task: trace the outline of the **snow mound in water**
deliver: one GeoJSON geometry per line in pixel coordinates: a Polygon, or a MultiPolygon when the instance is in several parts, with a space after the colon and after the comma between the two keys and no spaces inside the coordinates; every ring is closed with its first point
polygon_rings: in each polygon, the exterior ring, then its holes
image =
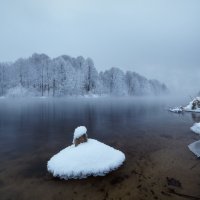
{"type": "Polygon", "coordinates": [[[200,123],[195,123],[190,129],[195,133],[200,134],[200,123]]]}
{"type": "Polygon", "coordinates": [[[193,152],[197,157],[200,157],[200,140],[195,142],[194,142],[189,145],[188,146],[188,147],[192,153],[193,152]]]}
{"type": "Polygon", "coordinates": [[[76,141],[74,140],[80,137],[85,134],[86,134],[87,130],[88,129],[84,126],[80,126],[76,128],[74,132],[74,136],[73,141],[76,141]]]}
{"type": "Polygon", "coordinates": [[[183,108],[179,107],[175,107],[177,108],[170,108],[169,111],[176,113],[182,113],[183,112],[183,108]]]}
{"type": "Polygon", "coordinates": [[[76,148],[74,144],[62,150],[57,154],[52,157],[48,162],[47,167],[48,171],[53,174],[54,177],[59,177],[63,179],[70,179],[72,178],[77,179],[85,178],[88,176],[103,176],[121,166],[125,160],[125,156],[122,152],[100,142],[96,140],[92,139],[88,139],[89,141],[79,144],[76,148]]]}

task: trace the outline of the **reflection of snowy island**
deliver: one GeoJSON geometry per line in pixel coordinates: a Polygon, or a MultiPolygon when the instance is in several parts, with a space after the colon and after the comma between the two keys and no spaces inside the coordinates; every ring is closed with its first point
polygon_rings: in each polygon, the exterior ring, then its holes
{"type": "Polygon", "coordinates": [[[196,97],[195,99],[190,102],[187,106],[183,107],[182,106],[180,107],[172,108],[168,110],[175,113],[181,113],[185,111],[188,112],[200,112],[200,97],[196,97]]]}
{"type": "Polygon", "coordinates": [[[79,126],[81,127],[76,128],[74,134],[73,144],[70,146],[62,150],[51,158],[48,162],[47,167],[49,172],[53,174],[53,176],[63,178],[61,179],[79,178],[77,179],[85,178],[88,176],[103,176],[111,171],[115,170],[122,165],[125,160],[125,156],[122,152],[100,142],[96,140],[92,139],[88,139],[86,133],[87,129],[83,126],[79,126]]]}

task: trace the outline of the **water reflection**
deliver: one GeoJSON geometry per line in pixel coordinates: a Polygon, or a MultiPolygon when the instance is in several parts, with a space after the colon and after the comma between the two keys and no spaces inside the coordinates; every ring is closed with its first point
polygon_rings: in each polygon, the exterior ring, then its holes
{"type": "MultiPolygon", "coordinates": [[[[110,138],[115,137],[120,137],[125,136],[132,137],[140,132],[149,129],[149,133],[154,132],[159,128],[163,128],[167,123],[174,124],[180,124],[179,117],[170,115],[165,109],[169,102],[165,101],[142,99],[102,99],[49,99],[19,100],[1,100],[0,107],[0,148],[1,152],[9,152],[13,151],[22,153],[34,151],[36,147],[40,149],[43,144],[53,145],[57,142],[64,146],[71,144],[72,139],[72,135],[74,128],[81,125],[85,125],[88,129],[89,137],[91,137],[106,141],[110,138]]],[[[188,115],[185,115],[180,118],[189,122],[188,115]]],[[[196,114],[192,114],[192,119],[197,121],[198,119],[196,114]]]]}
{"type": "Polygon", "coordinates": [[[200,121],[200,113],[191,113],[192,120],[196,123],[199,123],[200,121]]]}

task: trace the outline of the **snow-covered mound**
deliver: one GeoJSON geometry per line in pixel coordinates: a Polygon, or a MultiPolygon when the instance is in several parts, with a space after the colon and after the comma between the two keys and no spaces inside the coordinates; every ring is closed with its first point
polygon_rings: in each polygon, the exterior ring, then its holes
{"type": "Polygon", "coordinates": [[[52,173],[54,177],[59,177],[63,179],[68,179],[75,178],[73,179],[79,178],[77,179],[85,178],[88,176],[103,176],[111,171],[115,170],[122,165],[125,160],[125,156],[122,152],[100,142],[96,140],[92,139],[87,139],[89,141],[79,144],[76,148],[74,144],[62,150],[57,154],[52,157],[48,162],[47,167],[48,171],[52,173]]]}
{"type": "Polygon", "coordinates": [[[191,101],[188,105],[184,107],[184,110],[190,112],[200,112],[200,97],[196,97],[195,99],[191,101]]]}
{"type": "Polygon", "coordinates": [[[176,113],[182,113],[183,112],[183,108],[181,107],[178,107],[174,108],[170,108],[169,111],[176,113]]]}
{"type": "Polygon", "coordinates": [[[76,128],[74,132],[74,135],[73,141],[74,143],[75,139],[79,138],[83,135],[87,133],[87,128],[84,126],[80,126],[76,128]]]}
{"type": "Polygon", "coordinates": [[[190,129],[194,132],[198,134],[200,134],[200,123],[195,123],[190,129]]]}
{"type": "Polygon", "coordinates": [[[191,151],[198,157],[200,157],[200,140],[195,142],[194,142],[189,145],[188,146],[188,147],[190,150],[191,151]]]}

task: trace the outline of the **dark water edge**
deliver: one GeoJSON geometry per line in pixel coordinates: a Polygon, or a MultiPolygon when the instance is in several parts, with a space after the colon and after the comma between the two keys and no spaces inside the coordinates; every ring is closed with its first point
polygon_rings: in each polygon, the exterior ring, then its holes
{"type": "Polygon", "coordinates": [[[194,141],[199,139],[198,135],[193,134],[189,129],[195,121],[198,123],[200,115],[188,113],[181,115],[174,114],[167,111],[168,107],[186,103],[181,99],[153,98],[111,99],[107,98],[93,99],[80,98],[76,99],[72,98],[62,99],[43,99],[34,98],[30,99],[0,99],[0,156],[1,160],[0,169],[0,199],[14,199],[16,200],[31,199],[124,199],[200,199],[200,161],[188,150],[187,145],[194,141]],[[78,125],[85,125],[88,129],[88,133],[89,137],[97,139],[124,152],[126,156],[126,162],[121,168],[104,177],[91,177],[87,179],[63,181],[52,177],[46,170],[46,164],[50,157],[62,149],[71,144],[74,130],[78,125]],[[173,178],[181,183],[181,187],[168,185],[167,177],[173,178]]]}

